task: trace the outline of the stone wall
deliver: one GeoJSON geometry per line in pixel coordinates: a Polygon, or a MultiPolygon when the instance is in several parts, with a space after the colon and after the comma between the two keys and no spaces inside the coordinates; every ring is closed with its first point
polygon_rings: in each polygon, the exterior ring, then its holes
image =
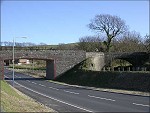
{"type": "Polygon", "coordinates": [[[1,81],[4,77],[3,74],[4,76],[4,62],[2,58],[0,56],[0,77],[1,81]]]}
{"type": "Polygon", "coordinates": [[[145,63],[150,61],[149,59],[150,57],[150,53],[144,52],[128,52],[116,53],[112,52],[114,53],[105,53],[105,63],[108,67],[109,65],[113,60],[118,59],[125,60],[132,64],[133,66],[138,67],[139,65],[139,67],[145,64],[145,63]]]}
{"type": "MultiPolygon", "coordinates": [[[[136,63],[147,61],[149,58],[150,54],[148,53],[126,53],[113,53],[109,54],[101,52],[88,52],[76,50],[41,50],[35,51],[37,50],[31,51],[27,51],[21,50],[19,51],[15,51],[15,59],[31,59],[44,60],[47,62],[47,66],[46,68],[48,73],[46,75],[47,79],[48,78],[54,79],[55,78],[72,68],[79,63],[88,58],[90,59],[90,64],[88,68],[89,70],[100,71],[101,71],[104,66],[108,64],[109,64],[110,61],[116,58],[128,60],[131,60],[135,62],[134,64],[138,64],[136,63]],[[48,75],[52,73],[48,69],[52,70],[53,71],[53,75],[48,75]],[[48,64],[51,63],[53,64],[48,64]],[[144,58],[144,61],[143,60],[144,58]]],[[[3,78],[4,68],[4,60],[12,60],[13,55],[12,51],[8,50],[4,50],[6,51],[0,51],[0,74],[1,78],[3,78]]]]}
{"type": "MultiPolygon", "coordinates": [[[[56,77],[62,74],[76,65],[82,61],[85,60],[86,56],[86,52],[84,51],[67,50],[47,50],[43,51],[15,51],[15,59],[30,59],[45,60],[47,62],[51,63],[50,60],[53,61],[54,61],[55,64],[53,66],[56,66],[52,68],[52,72],[54,70],[57,72],[54,72],[55,77],[56,77]]],[[[1,57],[0,62],[1,62],[0,67],[2,67],[3,69],[4,60],[11,60],[13,57],[12,51],[0,51],[0,59],[1,57]]],[[[49,78],[48,75],[49,74],[46,74],[47,78],[49,78]]],[[[52,67],[52,66],[51,66],[47,64],[48,67],[51,67],[52,67]]],[[[51,71],[48,71],[48,69],[47,67],[47,72],[49,72],[51,71]]],[[[3,75],[1,72],[1,76],[3,75]]],[[[53,79],[55,78],[50,78],[53,79]]]]}

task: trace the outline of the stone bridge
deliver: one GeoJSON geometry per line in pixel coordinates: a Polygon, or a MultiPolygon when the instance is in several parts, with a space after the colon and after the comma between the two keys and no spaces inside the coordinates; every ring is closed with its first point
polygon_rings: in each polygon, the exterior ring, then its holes
{"type": "Polygon", "coordinates": [[[136,67],[136,66],[140,66],[139,67],[144,65],[144,64],[150,60],[150,53],[144,52],[127,52],[129,53],[123,52],[125,53],[105,53],[105,63],[106,65],[110,63],[112,61],[116,59],[126,60],[127,61],[132,64],[132,65],[136,67]]]}
{"type": "MultiPolygon", "coordinates": [[[[101,71],[103,67],[109,65],[109,63],[115,59],[120,59],[125,60],[129,62],[134,66],[137,67],[137,66],[140,67],[146,62],[150,62],[150,53],[142,52],[124,53],[111,53],[93,52],[88,52],[77,50],[79,51],[71,50],[36,50],[28,51],[22,50],[18,51],[19,50],[15,51],[15,59],[30,59],[45,60],[46,62],[46,78],[49,79],[54,79],[65,72],[73,67],[79,63],[83,61],[87,58],[92,58],[92,66],[96,66],[93,68],[94,67],[90,68],[90,69],[98,71],[101,71]]],[[[4,76],[4,61],[11,60],[12,60],[13,56],[12,50],[1,50],[0,53],[0,76],[2,80],[4,76]]]]}
{"type": "MultiPolygon", "coordinates": [[[[77,64],[84,60],[85,60],[86,56],[86,52],[82,51],[66,50],[55,50],[37,51],[23,51],[19,50],[21,51],[15,51],[15,59],[30,59],[45,60],[46,62],[46,78],[49,79],[54,79],[58,76],[62,74],[73,67],[77,64]]],[[[4,61],[11,60],[12,60],[13,56],[13,55],[12,51],[0,51],[0,75],[2,80],[4,76],[4,61]]]]}
{"type": "Polygon", "coordinates": [[[100,71],[106,66],[106,67],[108,66],[109,68],[110,63],[116,59],[126,60],[127,61],[132,64],[132,66],[136,68],[137,67],[142,67],[146,62],[150,62],[150,53],[142,52],[132,52],[128,53],[130,52],[126,53],[125,52],[123,53],[113,53],[115,52],[111,53],[95,52],[90,52],[86,53],[86,58],[89,58],[90,56],[92,63],[91,61],[92,65],[93,66],[89,66],[90,71],[91,70],[100,71]]]}

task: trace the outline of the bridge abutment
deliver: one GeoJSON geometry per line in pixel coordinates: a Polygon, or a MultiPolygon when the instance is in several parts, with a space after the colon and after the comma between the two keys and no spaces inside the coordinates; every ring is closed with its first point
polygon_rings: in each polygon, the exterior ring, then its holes
{"type": "Polygon", "coordinates": [[[0,60],[0,79],[3,80],[4,78],[4,61],[2,60],[0,60]]]}
{"type": "Polygon", "coordinates": [[[89,70],[97,71],[101,71],[105,64],[104,57],[104,53],[102,52],[86,52],[86,58],[90,58],[90,63],[92,64],[88,66],[89,70]]]}
{"type": "Polygon", "coordinates": [[[56,75],[56,67],[55,60],[46,60],[46,79],[53,79],[51,80],[55,79],[56,75]]]}

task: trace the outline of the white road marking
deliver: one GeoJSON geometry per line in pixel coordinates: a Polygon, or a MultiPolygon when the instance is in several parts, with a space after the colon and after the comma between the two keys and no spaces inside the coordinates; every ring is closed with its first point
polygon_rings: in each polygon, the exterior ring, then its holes
{"type": "Polygon", "coordinates": [[[29,82],[31,81],[27,80],[25,80],[29,82]]]}
{"type": "Polygon", "coordinates": [[[49,87],[49,88],[57,90],[60,90],[58,89],[53,87],[49,87]]]}
{"type": "Polygon", "coordinates": [[[73,107],[83,110],[87,112],[93,112],[93,111],[80,107],[66,102],[62,101],[52,97],[46,95],[39,92],[33,90],[22,85],[16,82],[14,82],[20,86],[25,88],[26,89],[35,93],[43,96],[48,98],[59,102],[73,107]]]}
{"type": "Polygon", "coordinates": [[[66,92],[73,94],[80,94],[78,93],[65,90],[63,91],[66,92]]]}
{"type": "Polygon", "coordinates": [[[47,87],[45,85],[39,84],[40,86],[47,87]]]}
{"type": "Polygon", "coordinates": [[[33,84],[37,84],[38,83],[32,82],[33,84]]]}
{"type": "Polygon", "coordinates": [[[22,78],[16,75],[15,76],[15,77],[20,78],[22,78]]]}
{"type": "MultiPolygon", "coordinates": [[[[4,75],[4,79],[6,78],[10,78],[8,76],[4,75]]],[[[6,81],[8,81],[7,79],[6,81]]]]}
{"type": "Polygon", "coordinates": [[[135,105],[147,107],[150,107],[150,105],[146,105],[142,104],[132,103],[135,105]]]}
{"type": "Polygon", "coordinates": [[[99,97],[88,95],[89,97],[102,99],[104,100],[115,101],[116,101],[116,100],[105,98],[99,97]]]}
{"type": "Polygon", "coordinates": [[[8,77],[5,75],[4,74],[5,78],[10,78],[8,77]]]}
{"type": "MultiPolygon", "coordinates": [[[[5,75],[4,76],[7,78],[10,78],[5,75]]],[[[19,77],[16,75],[15,74],[16,77],[20,78],[22,77],[19,77]]]]}

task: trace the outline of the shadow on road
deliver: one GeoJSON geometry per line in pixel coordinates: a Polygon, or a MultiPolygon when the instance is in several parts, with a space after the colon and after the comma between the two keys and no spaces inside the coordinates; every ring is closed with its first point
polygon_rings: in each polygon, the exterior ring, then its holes
{"type": "MultiPolygon", "coordinates": [[[[28,77],[30,78],[15,78],[15,80],[46,80],[46,78],[32,78],[28,77]]],[[[13,80],[13,78],[5,78],[5,80],[13,80]]]]}

